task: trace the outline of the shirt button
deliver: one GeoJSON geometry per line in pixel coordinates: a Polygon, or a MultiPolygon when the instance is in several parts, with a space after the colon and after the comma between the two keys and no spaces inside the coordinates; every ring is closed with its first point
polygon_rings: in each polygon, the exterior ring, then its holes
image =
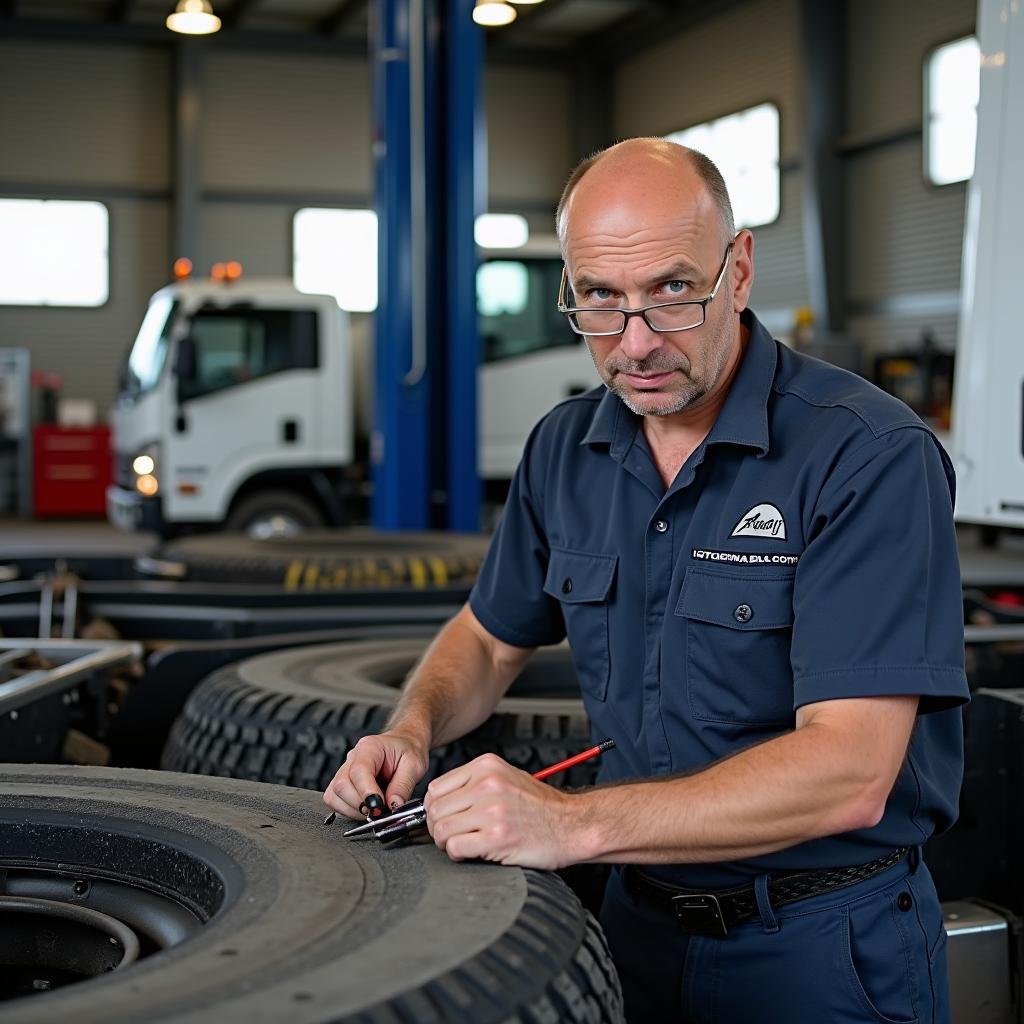
{"type": "Polygon", "coordinates": [[[746,623],[753,617],[753,610],[748,604],[744,603],[736,607],[733,614],[735,619],[741,623],[746,623]]]}
{"type": "Polygon", "coordinates": [[[564,594],[569,594],[572,590],[573,584],[571,578],[567,578],[563,580],[561,588],[564,594]]]}
{"type": "Polygon", "coordinates": [[[657,532],[664,533],[670,528],[667,522],[663,520],[659,520],[655,522],[654,526],[657,532]]]}

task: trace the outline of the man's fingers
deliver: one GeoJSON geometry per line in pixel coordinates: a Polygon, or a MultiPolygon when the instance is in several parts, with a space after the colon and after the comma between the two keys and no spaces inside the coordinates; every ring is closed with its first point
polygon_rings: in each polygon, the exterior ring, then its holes
{"type": "Polygon", "coordinates": [[[479,822],[471,808],[463,811],[446,816],[442,819],[432,821],[428,820],[429,831],[436,845],[443,851],[448,852],[448,844],[457,837],[478,832],[479,822]]]}
{"type": "Polygon", "coordinates": [[[358,818],[363,816],[358,807],[362,798],[355,795],[354,791],[347,783],[347,772],[344,767],[338,771],[323,795],[324,802],[333,810],[349,818],[358,818]]]}
{"type": "Polygon", "coordinates": [[[413,764],[409,755],[403,754],[399,759],[396,768],[388,785],[385,797],[388,808],[392,810],[409,801],[414,787],[420,780],[424,773],[419,764],[413,764]]]}
{"type": "Polygon", "coordinates": [[[385,798],[376,779],[378,768],[369,762],[355,759],[349,767],[349,783],[359,804],[364,804],[367,797],[371,795],[376,795],[382,799],[385,798]]]}
{"type": "Polygon", "coordinates": [[[466,785],[472,778],[471,766],[476,762],[469,762],[468,764],[460,766],[432,780],[427,788],[427,795],[431,801],[438,799],[466,785]]]}

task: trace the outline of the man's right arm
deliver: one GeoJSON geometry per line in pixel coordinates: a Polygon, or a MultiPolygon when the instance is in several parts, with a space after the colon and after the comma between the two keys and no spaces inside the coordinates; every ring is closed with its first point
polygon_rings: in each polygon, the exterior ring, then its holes
{"type": "Polygon", "coordinates": [[[404,686],[401,697],[382,735],[364,737],[353,747],[324,794],[325,803],[339,813],[352,818],[362,817],[359,808],[370,793],[383,795],[388,808],[405,803],[429,766],[429,749],[460,738],[486,720],[532,653],[534,648],[515,647],[496,638],[483,627],[467,604],[449,621],[434,640],[404,686]],[[381,783],[386,784],[386,792],[381,793],[381,783]]]}

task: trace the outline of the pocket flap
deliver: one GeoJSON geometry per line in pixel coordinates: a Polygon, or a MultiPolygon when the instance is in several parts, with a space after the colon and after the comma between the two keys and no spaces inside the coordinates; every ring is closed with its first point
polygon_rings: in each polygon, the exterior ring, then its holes
{"type": "Polygon", "coordinates": [[[793,597],[794,577],[768,578],[750,578],[718,575],[691,568],[686,573],[681,594],[675,611],[676,615],[740,630],[758,630],[787,628],[793,625],[793,597]]]}
{"type": "Polygon", "coordinates": [[[552,548],[543,590],[563,603],[572,604],[606,601],[614,578],[618,556],[612,555],[572,551],[564,549],[552,548]]]}

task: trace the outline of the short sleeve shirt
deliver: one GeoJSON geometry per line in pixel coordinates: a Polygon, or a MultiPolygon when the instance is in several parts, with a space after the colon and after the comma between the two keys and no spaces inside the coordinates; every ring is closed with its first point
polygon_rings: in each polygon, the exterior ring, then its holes
{"type": "Polygon", "coordinates": [[[729,885],[755,874],[863,863],[901,846],[916,845],[954,822],[963,763],[961,705],[970,697],[965,676],[961,587],[952,511],[954,483],[950,462],[930,430],[905,405],[854,375],[777,344],[747,310],[748,342],[727,398],[708,436],[665,489],[635,414],[603,386],[561,403],[536,426],[527,445],[470,604],[481,625],[504,642],[525,648],[555,643],[567,636],[595,736],[614,738],[617,747],[602,759],[601,780],[643,779],[696,771],[741,749],[794,729],[796,708],[829,699],[919,694],[919,720],[883,817],[877,825],[729,864],[668,866],[656,872],[683,885],[729,885]]]}

